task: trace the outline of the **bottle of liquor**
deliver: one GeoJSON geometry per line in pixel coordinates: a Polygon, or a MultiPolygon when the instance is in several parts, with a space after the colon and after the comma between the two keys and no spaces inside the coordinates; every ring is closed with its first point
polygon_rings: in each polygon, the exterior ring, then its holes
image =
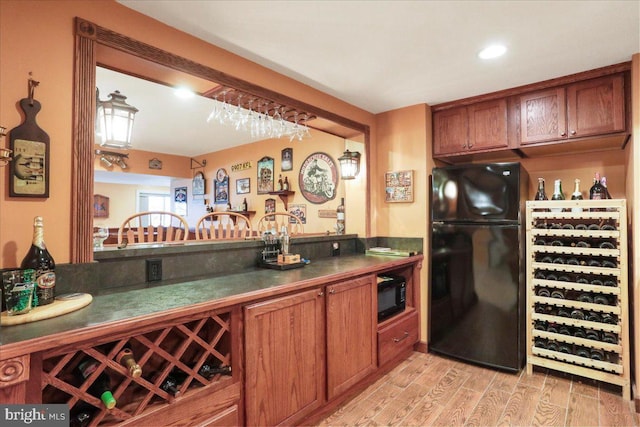
{"type": "Polygon", "coordinates": [[[44,242],[44,234],[43,217],[37,216],[34,220],[34,228],[32,244],[21,264],[21,269],[32,269],[36,270],[36,278],[38,305],[44,305],[52,303],[55,298],[55,285],[56,279],[54,259],[48,251],[44,242]]]}
{"type": "MultiPolygon", "coordinates": [[[[107,373],[103,371],[88,388],[88,392],[94,396],[100,398],[106,408],[111,409],[116,406],[116,401],[110,390],[110,379],[107,373]]],[[[99,366],[99,362],[92,359],[86,359],[78,365],[79,376],[83,381],[93,373],[99,366]]]]}
{"type": "Polygon", "coordinates": [[[278,185],[278,191],[283,191],[283,183],[282,176],[280,173],[279,177],[277,185],[278,185]]]}
{"type": "Polygon", "coordinates": [[[611,199],[611,196],[609,192],[608,193],[607,182],[606,176],[602,176],[601,180],[600,181],[602,186],[604,190],[604,194],[606,199],[611,199]]]}
{"type": "Polygon", "coordinates": [[[181,393],[178,387],[186,379],[186,375],[184,372],[173,369],[167,376],[160,386],[161,389],[175,397],[178,397],[181,393]]]}
{"type": "Polygon", "coordinates": [[[142,374],[142,370],[136,361],[133,354],[132,350],[128,348],[124,348],[124,349],[120,351],[116,357],[116,361],[127,368],[130,376],[134,378],[140,377],[142,374]]]}
{"type": "Polygon", "coordinates": [[[618,318],[613,315],[609,313],[603,313],[601,318],[603,323],[612,324],[617,324],[618,318]]]}
{"type": "MultiPolygon", "coordinates": [[[[573,200],[583,200],[583,197],[579,187],[580,185],[580,179],[575,179],[575,186],[574,191],[571,196],[572,201],[573,200]]],[[[578,207],[574,207],[570,210],[572,210],[572,212],[582,212],[583,210],[582,208],[578,207]]]]}
{"type": "Polygon", "coordinates": [[[288,191],[289,189],[289,183],[288,178],[289,177],[285,176],[283,184],[283,189],[284,191],[288,191]]]}
{"type": "Polygon", "coordinates": [[[614,280],[610,278],[609,279],[605,279],[602,283],[603,286],[614,287],[618,286],[617,285],[617,282],[614,280]]]}
{"type": "Polygon", "coordinates": [[[337,219],[336,230],[336,234],[340,235],[345,234],[345,211],[344,198],[341,198],[341,202],[339,206],[337,207],[336,211],[337,219]]]}
{"type": "Polygon", "coordinates": [[[602,200],[606,199],[606,195],[605,188],[602,186],[599,172],[595,172],[594,182],[589,192],[589,198],[592,200],[602,200]]]}
{"type": "Polygon", "coordinates": [[[247,212],[248,210],[248,206],[247,202],[246,197],[245,197],[242,203],[242,205],[241,207],[243,212],[247,212]]]}
{"type": "Polygon", "coordinates": [[[545,182],[544,178],[538,178],[538,189],[536,194],[534,200],[539,201],[544,200],[548,200],[545,190],[545,182]]]}
{"type": "Polygon", "coordinates": [[[208,364],[204,364],[198,371],[198,374],[202,376],[207,379],[210,379],[216,375],[220,374],[223,375],[231,375],[231,366],[224,366],[214,367],[208,364]]]}
{"type": "MultiPolygon", "coordinates": [[[[561,180],[557,178],[554,182],[554,192],[552,196],[552,200],[556,201],[561,200],[565,200],[565,198],[564,194],[562,190],[561,180]]],[[[561,208],[554,208],[550,210],[553,212],[561,212],[564,210],[561,208]]]]}

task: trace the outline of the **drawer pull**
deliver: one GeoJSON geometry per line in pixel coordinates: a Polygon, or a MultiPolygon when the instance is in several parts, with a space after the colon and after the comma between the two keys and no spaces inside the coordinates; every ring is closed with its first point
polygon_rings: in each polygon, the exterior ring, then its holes
{"type": "Polygon", "coordinates": [[[329,290],[329,294],[333,294],[332,295],[336,293],[336,290],[332,288],[332,289],[329,290]]]}
{"type": "Polygon", "coordinates": [[[401,338],[395,338],[392,340],[396,343],[400,342],[406,339],[409,335],[409,334],[406,330],[401,338]]]}

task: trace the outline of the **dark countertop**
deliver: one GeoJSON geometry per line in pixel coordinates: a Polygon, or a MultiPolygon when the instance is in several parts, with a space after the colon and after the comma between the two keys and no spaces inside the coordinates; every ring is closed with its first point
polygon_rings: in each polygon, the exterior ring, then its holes
{"type": "Polygon", "coordinates": [[[283,271],[257,268],[239,273],[199,279],[182,283],[96,296],[90,305],[75,312],[49,319],[21,325],[1,327],[1,358],[4,359],[41,350],[59,343],[64,334],[64,344],[83,339],[89,332],[92,336],[100,329],[126,329],[140,320],[163,316],[163,320],[184,316],[186,307],[191,311],[201,311],[222,308],[245,303],[347,279],[357,275],[393,268],[422,260],[422,255],[410,257],[371,256],[355,255],[320,259],[301,268],[283,271]]]}

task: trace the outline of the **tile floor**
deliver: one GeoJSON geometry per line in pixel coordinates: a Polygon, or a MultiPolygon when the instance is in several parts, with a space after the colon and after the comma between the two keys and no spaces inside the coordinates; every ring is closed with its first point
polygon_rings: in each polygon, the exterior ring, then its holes
{"type": "Polygon", "coordinates": [[[432,354],[414,352],[410,357],[360,394],[320,422],[319,426],[517,426],[640,426],[640,417],[634,412],[631,402],[622,400],[620,387],[618,387],[535,367],[533,375],[528,376],[524,370],[519,374],[510,374],[463,363],[432,354]]]}

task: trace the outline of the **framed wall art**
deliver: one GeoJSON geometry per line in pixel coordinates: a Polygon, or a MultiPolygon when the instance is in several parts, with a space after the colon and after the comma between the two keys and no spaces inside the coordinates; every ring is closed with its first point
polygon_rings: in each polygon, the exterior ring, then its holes
{"type": "Polygon", "coordinates": [[[109,218],[109,197],[97,194],[94,197],[93,205],[94,209],[94,218],[109,218]]]}
{"type": "Polygon", "coordinates": [[[413,170],[406,170],[402,171],[385,172],[385,202],[393,203],[404,202],[413,202],[413,196],[414,192],[413,187],[413,170]]]}
{"type": "Polygon", "coordinates": [[[216,177],[214,181],[214,203],[217,204],[225,204],[225,205],[229,203],[229,177],[225,169],[221,168],[216,172],[216,177]]]}
{"type": "Polygon", "coordinates": [[[257,174],[257,178],[258,182],[257,187],[257,194],[267,194],[274,191],[274,159],[270,157],[264,157],[258,161],[257,174]]]}
{"type": "Polygon", "coordinates": [[[236,180],[236,194],[246,194],[250,193],[250,178],[241,178],[236,180]]]}
{"type": "Polygon", "coordinates": [[[288,171],[293,170],[293,149],[291,148],[286,148],[282,150],[281,155],[281,170],[284,171],[288,171]]]}
{"type": "MultiPolygon", "coordinates": [[[[289,213],[297,217],[301,220],[302,224],[306,224],[306,215],[307,217],[306,209],[306,204],[290,204],[289,203],[288,208],[289,213]]],[[[293,218],[289,218],[289,222],[291,223],[295,223],[295,220],[293,218]]]]}
{"type": "Polygon", "coordinates": [[[333,199],[336,197],[336,192],[339,176],[337,167],[335,161],[327,153],[317,152],[308,156],[302,164],[299,173],[299,187],[305,199],[314,204],[321,204],[333,199]]]}
{"type": "Polygon", "coordinates": [[[197,172],[194,176],[192,183],[192,194],[193,200],[204,200],[206,188],[204,174],[201,172],[197,172]]]}
{"type": "Polygon", "coordinates": [[[187,216],[187,187],[176,187],[174,190],[174,201],[175,213],[182,216],[187,216]]]}
{"type": "MultiPolygon", "coordinates": [[[[276,211],[276,200],[273,198],[269,198],[265,200],[265,214],[267,214],[272,213],[276,211]]],[[[274,220],[274,216],[271,216],[266,219],[270,221],[274,220]]]]}

